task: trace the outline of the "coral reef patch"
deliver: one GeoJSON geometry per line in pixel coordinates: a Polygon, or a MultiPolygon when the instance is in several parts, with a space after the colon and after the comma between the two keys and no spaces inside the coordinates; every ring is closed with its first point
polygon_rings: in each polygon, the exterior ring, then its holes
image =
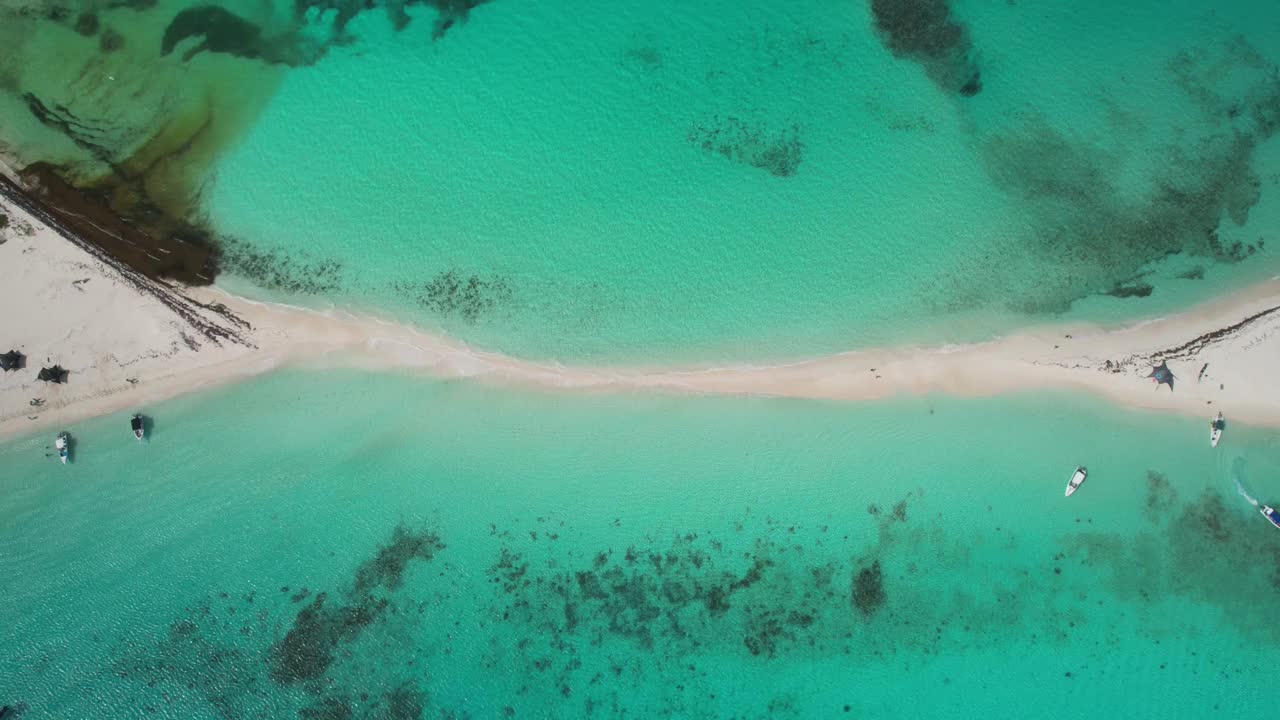
{"type": "Polygon", "coordinates": [[[804,145],[801,139],[801,127],[795,124],[778,129],[761,122],[745,120],[736,116],[721,117],[717,115],[695,125],[687,132],[687,140],[707,154],[720,156],[732,162],[763,170],[776,177],[785,178],[795,174],[803,158],[804,145]]]}
{"type": "Polygon", "coordinates": [[[870,0],[875,30],[886,48],[896,57],[920,64],[929,78],[944,92],[965,97],[976,96],[982,89],[981,74],[974,59],[974,52],[967,28],[953,19],[949,0],[870,0]]]}

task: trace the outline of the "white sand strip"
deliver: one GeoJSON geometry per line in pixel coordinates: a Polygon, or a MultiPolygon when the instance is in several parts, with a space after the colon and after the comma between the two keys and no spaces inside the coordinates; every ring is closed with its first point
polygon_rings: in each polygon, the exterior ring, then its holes
{"type": "Polygon", "coordinates": [[[777,365],[749,364],[696,367],[580,367],[531,362],[470,348],[459,341],[379,319],[342,312],[320,312],[245,300],[212,288],[185,289],[156,285],[151,293],[138,291],[138,283],[5,202],[11,223],[0,246],[0,282],[7,303],[0,316],[0,353],[15,348],[29,356],[25,370],[0,374],[0,437],[57,427],[105,413],[140,410],[160,400],[286,366],[363,368],[414,372],[440,378],[474,378],[496,383],[596,391],[652,390],[669,392],[866,400],[902,394],[944,393],[972,397],[1035,389],[1088,392],[1124,405],[1208,418],[1220,409],[1233,421],[1280,428],[1280,281],[1273,280],[1180,314],[1114,331],[1088,326],[1051,326],[1023,331],[992,342],[941,348],[895,348],[863,351],[777,365]],[[1178,378],[1174,393],[1143,378],[1164,357],[1178,378]],[[40,366],[57,362],[72,372],[65,386],[36,381],[40,366]],[[237,332],[242,342],[211,338],[192,323],[191,312],[203,323],[237,332]],[[213,305],[221,304],[252,327],[238,327],[213,305]],[[175,297],[188,317],[174,313],[175,297]]]}

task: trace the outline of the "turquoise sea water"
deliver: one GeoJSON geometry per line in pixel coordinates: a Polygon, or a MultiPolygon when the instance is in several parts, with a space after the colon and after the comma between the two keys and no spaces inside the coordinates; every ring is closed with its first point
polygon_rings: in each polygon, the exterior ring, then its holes
{"type": "MultiPolygon", "coordinates": [[[[133,443],[123,414],[75,425],[76,462],[58,466],[43,435],[0,444],[0,704],[21,704],[23,718],[916,718],[1267,717],[1267,684],[1280,654],[1280,537],[1234,489],[1237,480],[1262,501],[1280,500],[1280,445],[1274,433],[1233,425],[1217,452],[1207,449],[1205,422],[1130,412],[1071,396],[1030,395],[988,400],[930,398],[861,404],[520,392],[385,374],[287,373],[146,409],[156,424],[148,443],[133,443]],[[1064,501],[1061,488],[1078,462],[1092,471],[1081,493],[1064,501]]],[[[1056,317],[1114,322],[1166,312],[1276,272],[1280,207],[1280,16],[1273,2],[1029,2],[485,2],[0,2],[0,151],[89,173],[109,159],[173,205],[198,186],[198,210],[226,239],[226,287],[258,297],[375,310],[525,357],[624,362],[805,356],[893,342],[969,339],[1056,317]],[[875,11],[945,9],[928,27],[877,28],[875,11]]]]}
{"type": "Polygon", "coordinates": [[[23,718],[124,717],[220,718],[551,717],[1010,717],[1266,717],[1268,683],[1280,654],[1280,545],[1276,532],[1232,488],[1234,474],[1264,501],[1280,495],[1280,445],[1273,435],[1234,425],[1217,452],[1206,447],[1204,422],[1127,412],[1067,397],[1021,396],[998,400],[921,399],[859,405],[765,400],[539,394],[337,371],[280,375],[154,408],[155,434],[141,447],[128,435],[125,415],[77,426],[77,460],[65,468],[46,456],[48,437],[34,437],[0,445],[0,571],[7,580],[0,601],[2,702],[27,704],[23,718]],[[1061,497],[1070,469],[1087,461],[1091,478],[1072,499],[1061,497]]]}
{"type": "Polygon", "coordinates": [[[907,340],[973,339],[1058,315],[1108,321],[1161,313],[1277,271],[1276,242],[1266,243],[1280,219],[1280,143],[1275,142],[1280,15],[1272,2],[1187,2],[951,3],[951,17],[968,28],[971,63],[981,71],[982,91],[969,98],[937,84],[921,63],[889,53],[876,31],[871,3],[790,2],[616,3],[552,2],[524,5],[494,0],[438,39],[412,25],[398,34],[377,12],[361,15],[348,26],[357,40],[312,66],[291,70],[243,140],[219,162],[205,208],[221,229],[251,245],[231,261],[232,288],[307,303],[343,302],[387,312],[519,355],[565,359],[714,358],[812,354],[907,340]],[[1223,247],[1241,242],[1242,263],[1207,240],[1215,227],[1223,247]],[[1148,297],[1107,297],[1147,285],[1148,297]]]}

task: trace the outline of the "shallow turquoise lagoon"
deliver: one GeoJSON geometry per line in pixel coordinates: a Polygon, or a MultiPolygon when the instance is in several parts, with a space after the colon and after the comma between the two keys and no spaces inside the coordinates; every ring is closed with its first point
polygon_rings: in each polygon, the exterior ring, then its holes
{"type": "Polygon", "coordinates": [[[356,307],[444,331],[481,346],[538,359],[624,361],[753,359],[804,356],[893,343],[971,340],[1058,318],[1118,322],[1167,313],[1280,271],[1280,140],[1280,8],[1268,0],[997,2],[977,0],[707,0],[703,2],[444,0],[13,0],[0,3],[0,148],[18,164],[46,161],[82,183],[109,173],[118,211],[144,195],[164,209],[208,224],[224,251],[219,282],[236,291],[306,305],[356,307]]]}
{"type": "Polygon", "coordinates": [[[493,0],[433,40],[431,9],[409,8],[414,22],[398,33],[380,12],[359,14],[347,27],[352,43],[335,46],[315,65],[293,68],[240,143],[218,162],[204,208],[219,228],[237,239],[228,254],[227,286],[251,294],[317,305],[338,302],[400,317],[519,355],[565,359],[750,358],[807,355],[895,342],[975,339],[1060,316],[1109,322],[1164,313],[1278,271],[1274,229],[1280,221],[1277,69],[1280,19],[1274,3],[953,2],[939,23],[963,29],[954,48],[895,55],[872,9],[906,2],[515,3],[493,0]],[[968,96],[949,81],[958,71],[979,73],[981,90],[968,96]]]}
{"type": "Polygon", "coordinates": [[[1233,425],[1217,452],[1206,447],[1205,422],[1115,410],[1067,397],[1030,396],[993,400],[917,399],[855,405],[767,400],[540,394],[388,376],[337,372],[283,374],[153,408],[154,434],[141,447],[128,435],[126,414],[74,426],[76,462],[58,466],[43,435],[0,445],[0,545],[1,702],[27,705],[23,718],[126,717],[218,718],[555,717],[568,718],[1005,717],[1046,718],[1266,716],[1265,683],[1280,656],[1280,537],[1234,489],[1234,478],[1263,501],[1280,497],[1280,444],[1273,434],[1233,425]],[[1076,463],[1088,463],[1090,480],[1068,501],[1061,490],[1076,463]]]}

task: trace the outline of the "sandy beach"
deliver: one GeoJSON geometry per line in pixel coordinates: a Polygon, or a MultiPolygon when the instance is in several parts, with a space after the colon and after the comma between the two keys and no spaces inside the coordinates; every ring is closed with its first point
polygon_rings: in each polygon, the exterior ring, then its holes
{"type": "Polygon", "coordinates": [[[1280,280],[1273,280],[1182,313],[1117,330],[1081,325],[1036,327],[987,343],[942,347],[906,347],[859,351],[783,364],[724,364],[696,367],[593,367],[538,363],[474,349],[456,340],[370,317],[339,311],[321,312],[243,299],[212,288],[187,288],[149,279],[66,237],[10,203],[3,203],[9,222],[0,245],[0,281],[9,301],[0,331],[0,352],[15,348],[27,356],[25,369],[0,374],[0,438],[45,430],[99,415],[140,410],[162,400],[288,366],[321,368],[352,367],[577,391],[650,391],[812,398],[858,401],[908,394],[945,393],[967,397],[1036,390],[1086,392],[1126,406],[1209,418],[1220,409],[1233,421],[1280,428],[1280,376],[1271,372],[1280,358],[1280,280]],[[1177,377],[1175,391],[1156,386],[1145,376],[1164,359],[1177,377]],[[37,381],[38,369],[57,363],[71,372],[65,385],[37,381]]]}

